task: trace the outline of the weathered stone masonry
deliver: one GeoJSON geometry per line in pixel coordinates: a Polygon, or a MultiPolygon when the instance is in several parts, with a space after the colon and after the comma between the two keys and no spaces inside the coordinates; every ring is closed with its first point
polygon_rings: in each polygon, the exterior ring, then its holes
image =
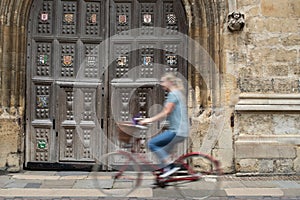
{"type": "Polygon", "coordinates": [[[299,173],[299,142],[300,86],[299,62],[300,34],[299,18],[300,12],[300,1],[290,0],[284,2],[279,0],[254,0],[250,1],[238,1],[238,9],[247,15],[246,28],[241,34],[237,35],[235,45],[229,44],[225,45],[227,65],[237,78],[237,86],[240,91],[239,101],[235,107],[236,114],[234,135],[235,139],[235,168],[236,172],[248,173],[276,173],[280,174],[295,173],[299,173]]]}
{"type": "MultiPolygon", "coordinates": [[[[191,150],[198,150],[202,147],[212,145],[213,151],[208,151],[221,160],[225,172],[256,173],[295,173],[300,171],[300,152],[299,148],[300,124],[300,8],[300,0],[268,0],[183,0],[189,24],[189,36],[199,43],[209,54],[217,68],[212,71],[209,61],[199,55],[190,55],[197,66],[190,66],[189,82],[193,89],[189,96],[189,103],[193,125],[191,131],[191,150]],[[228,14],[234,11],[242,13],[245,17],[245,27],[239,31],[231,31],[227,28],[228,22],[228,14]],[[204,136],[218,131],[220,115],[222,120],[221,130],[217,135],[217,141],[211,141],[204,136]],[[209,79],[204,79],[200,71],[207,71],[209,79]]],[[[31,0],[1,0],[0,6],[0,171],[17,171],[22,169],[24,157],[25,112],[26,92],[25,82],[26,78],[26,57],[26,33],[31,0]]]]}

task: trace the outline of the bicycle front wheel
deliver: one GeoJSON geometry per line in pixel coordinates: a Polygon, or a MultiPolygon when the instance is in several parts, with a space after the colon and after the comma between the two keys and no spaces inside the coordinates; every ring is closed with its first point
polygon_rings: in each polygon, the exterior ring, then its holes
{"type": "Polygon", "coordinates": [[[179,180],[175,186],[180,194],[186,199],[205,199],[215,194],[220,188],[221,182],[220,177],[222,173],[219,162],[210,156],[200,153],[192,153],[184,155],[175,161],[175,165],[179,166],[180,168],[176,175],[179,180]]]}
{"type": "Polygon", "coordinates": [[[139,166],[133,157],[129,153],[120,151],[118,152],[114,152],[103,155],[97,162],[93,167],[92,177],[93,177],[94,186],[102,192],[105,196],[116,197],[125,197],[132,193],[140,184],[141,179],[141,175],[139,166]]]}

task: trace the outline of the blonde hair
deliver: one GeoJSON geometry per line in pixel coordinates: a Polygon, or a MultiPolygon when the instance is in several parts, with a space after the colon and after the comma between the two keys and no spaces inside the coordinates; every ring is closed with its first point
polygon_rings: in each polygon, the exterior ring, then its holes
{"type": "Polygon", "coordinates": [[[166,80],[172,83],[175,88],[176,86],[176,88],[184,93],[185,88],[184,90],[184,88],[183,81],[174,74],[172,73],[167,73],[162,76],[162,77],[166,78],[166,80]]]}

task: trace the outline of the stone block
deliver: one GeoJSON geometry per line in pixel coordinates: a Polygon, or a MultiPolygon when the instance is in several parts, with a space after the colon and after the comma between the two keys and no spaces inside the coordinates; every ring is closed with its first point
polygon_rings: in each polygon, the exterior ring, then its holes
{"type": "Polygon", "coordinates": [[[233,149],[227,148],[229,149],[214,149],[213,152],[213,156],[218,160],[221,162],[221,166],[224,173],[232,173],[233,171],[233,165],[232,167],[233,161],[233,149]]]}
{"type": "Polygon", "coordinates": [[[288,76],[289,74],[289,68],[286,63],[280,64],[273,63],[271,64],[266,66],[265,71],[266,75],[269,76],[273,77],[276,76],[288,76]]]}
{"type": "Polygon", "coordinates": [[[249,34],[250,41],[251,41],[253,45],[254,43],[256,47],[274,46],[277,46],[280,42],[280,37],[263,33],[251,33],[253,34],[249,34]]]}
{"type": "Polygon", "coordinates": [[[235,165],[236,167],[236,171],[239,172],[244,173],[253,172],[257,172],[258,170],[258,160],[256,159],[240,159],[239,161],[238,159],[235,165]]]}
{"type": "Polygon", "coordinates": [[[223,149],[231,149],[233,148],[232,141],[233,140],[232,137],[233,133],[230,127],[230,124],[225,124],[224,127],[226,127],[222,132],[218,138],[218,148],[223,149]]]}
{"type": "Polygon", "coordinates": [[[284,2],[281,0],[261,0],[261,9],[262,15],[266,16],[277,17],[288,17],[290,12],[291,11],[288,3],[286,2],[282,3],[284,2]]]}
{"type": "Polygon", "coordinates": [[[290,15],[291,17],[300,18],[300,1],[298,0],[288,0],[289,6],[290,4],[291,11],[290,15]]]}
{"type": "Polygon", "coordinates": [[[255,17],[260,15],[260,10],[258,4],[257,4],[253,6],[250,7],[252,8],[243,9],[242,7],[242,10],[246,10],[242,12],[244,13],[246,17],[249,16],[255,17]]]}
{"type": "Polygon", "coordinates": [[[294,170],[296,173],[300,173],[300,148],[298,145],[296,148],[296,154],[297,156],[295,160],[294,158],[293,165],[294,170]]]}
{"type": "Polygon", "coordinates": [[[17,153],[19,149],[20,139],[21,139],[19,134],[20,130],[20,128],[16,122],[15,123],[15,119],[0,119],[0,153],[1,151],[0,158],[0,168],[2,168],[6,170],[11,172],[15,172],[20,170],[20,165],[19,163],[20,161],[18,155],[16,158],[16,153],[17,153]]]}
{"type": "Polygon", "coordinates": [[[261,29],[261,33],[264,29],[265,30],[271,33],[295,33],[299,32],[299,30],[298,23],[299,25],[298,19],[288,18],[265,18],[263,24],[264,22],[264,27],[265,28],[261,29]]]}
{"type": "Polygon", "coordinates": [[[273,81],[274,88],[274,92],[284,94],[288,94],[298,92],[299,84],[299,83],[298,79],[284,78],[274,78],[273,81]]]}
{"type": "Polygon", "coordinates": [[[247,30],[251,33],[261,33],[265,28],[265,22],[263,18],[259,17],[247,17],[246,20],[246,26],[247,30]]]}
{"type": "Polygon", "coordinates": [[[226,57],[227,62],[229,62],[226,64],[231,65],[237,63],[245,63],[246,59],[246,54],[242,52],[233,51],[231,52],[227,52],[226,57]]]}
{"type": "Polygon", "coordinates": [[[259,1],[261,0],[244,0],[239,2],[238,3],[239,7],[250,6],[259,4],[259,1]]]}
{"type": "MultiPolygon", "coordinates": [[[[293,64],[295,65],[291,66],[290,65],[291,71],[292,74],[297,76],[300,77],[300,69],[299,64],[293,64]]],[[[299,87],[300,87],[298,84],[298,90],[299,92],[299,87]]]]}
{"type": "Polygon", "coordinates": [[[0,153],[0,169],[5,169],[6,168],[7,154],[8,153],[0,153]]]}
{"type": "Polygon", "coordinates": [[[241,159],[245,158],[252,159],[276,159],[285,158],[285,159],[289,158],[293,159],[296,157],[296,153],[294,147],[294,146],[287,144],[279,144],[275,142],[270,142],[264,141],[260,142],[256,141],[236,141],[235,144],[235,157],[241,159]]]}
{"type": "Polygon", "coordinates": [[[273,160],[268,160],[262,159],[264,160],[259,160],[258,168],[258,172],[261,173],[270,173],[274,171],[274,165],[273,160]]]}
{"type": "Polygon", "coordinates": [[[20,171],[21,168],[20,163],[20,157],[16,154],[9,154],[8,158],[7,159],[7,164],[8,168],[7,171],[12,172],[16,172],[20,171]]]}
{"type": "MultiPolygon", "coordinates": [[[[260,64],[260,68],[261,67],[268,64],[274,64],[274,62],[276,62],[289,63],[297,60],[297,50],[293,49],[291,50],[287,50],[279,47],[277,48],[270,49],[267,47],[263,47],[261,48],[257,48],[249,53],[248,58],[253,60],[254,63],[260,64]]],[[[260,75],[265,75],[263,74],[262,74],[260,75]]]]}
{"type": "Polygon", "coordinates": [[[0,152],[4,153],[5,152],[9,153],[12,152],[17,152],[18,148],[19,135],[18,134],[19,131],[17,126],[16,123],[8,120],[3,120],[5,121],[0,121],[0,138],[1,136],[0,145],[0,152]]]}
{"type": "Polygon", "coordinates": [[[253,66],[243,66],[238,69],[238,75],[243,81],[243,79],[252,77],[259,76],[263,73],[263,68],[261,66],[255,65],[251,65],[253,66]]]}
{"type": "Polygon", "coordinates": [[[295,61],[297,61],[298,54],[297,50],[294,49],[290,50],[279,48],[277,49],[273,49],[270,51],[270,55],[269,58],[272,59],[273,63],[274,61],[288,63],[295,61]]]}
{"type": "MultiPolygon", "coordinates": [[[[273,91],[272,79],[270,78],[251,77],[247,78],[240,78],[238,85],[239,85],[239,90],[240,88],[241,92],[252,93],[268,93],[272,91],[273,91]]],[[[260,68],[262,68],[261,66],[260,68]]]]}
{"type": "Polygon", "coordinates": [[[275,173],[285,174],[292,173],[293,171],[293,159],[278,159],[280,160],[276,160],[274,166],[275,164],[275,173]]]}
{"type": "Polygon", "coordinates": [[[299,33],[295,33],[293,34],[286,36],[288,37],[283,37],[281,40],[283,45],[286,46],[295,46],[296,44],[300,44],[300,35],[299,33]]]}
{"type": "Polygon", "coordinates": [[[273,133],[272,114],[264,113],[244,113],[240,114],[237,114],[238,127],[236,127],[239,134],[250,135],[272,135],[273,133]]]}
{"type": "Polygon", "coordinates": [[[10,166],[19,166],[19,156],[16,154],[9,154],[7,158],[7,165],[10,166]]]}
{"type": "Polygon", "coordinates": [[[274,123],[274,134],[280,135],[284,134],[293,135],[300,135],[300,124],[299,126],[300,119],[300,115],[298,114],[276,114],[278,115],[274,115],[273,119],[274,123]]]}

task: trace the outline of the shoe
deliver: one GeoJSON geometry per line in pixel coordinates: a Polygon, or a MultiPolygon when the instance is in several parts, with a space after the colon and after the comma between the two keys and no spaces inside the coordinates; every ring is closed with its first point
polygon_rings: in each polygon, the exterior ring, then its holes
{"type": "Polygon", "coordinates": [[[164,170],[163,175],[162,173],[159,177],[161,178],[165,178],[169,176],[174,173],[180,169],[180,167],[176,167],[172,164],[170,165],[168,165],[168,166],[164,168],[164,170]]]}

